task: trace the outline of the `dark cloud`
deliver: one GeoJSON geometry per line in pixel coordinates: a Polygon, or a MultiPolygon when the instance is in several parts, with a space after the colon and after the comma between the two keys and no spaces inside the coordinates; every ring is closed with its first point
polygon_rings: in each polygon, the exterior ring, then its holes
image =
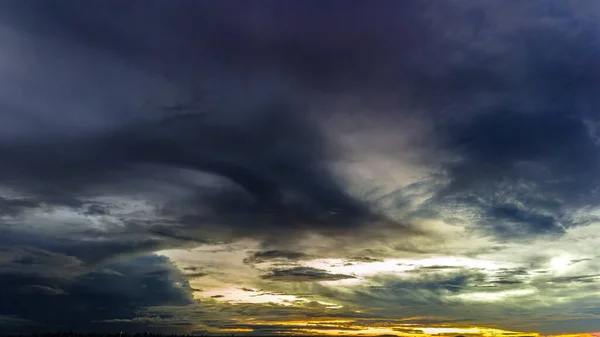
{"type": "Polygon", "coordinates": [[[564,229],[557,220],[552,216],[540,214],[528,210],[520,209],[514,205],[500,205],[487,211],[488,221],[492,224],[493,230],[497,232],[501,235],[508,235],[512,237],[519,233],[530,234],[560,233],[564,233],[564,229]]]}
{"type": "Polygon", "coordinates": [[[526,276],[530,273],[527,269],[523,268],[500,268],[498,272],[500,275],[507,276],[513,276],[517,277],[522,276],[526,276]]]}
{"type": "Polygon", "coordinates": [[[382,259],[374,258],[366,256],[354,256],[356,257],[352,257],[348,260],[351,262],[367,262],[365,263],[379,262],[383,261],[382,259]]]}
{"type": "Polygon", "coordinates": [[[262,251],[256,252],[247,258],[244,259],[244,263],[248,264],[265,262],[266,261],[282,259],[291,261],[295,261],[304,259],[308,257],[305,253],[293,251],[281,250],[269,250],[267,251],[262,251]]]}
{"type": "MultiPolygon", "coordinates": [[[[483,199],[480,205],[492,232],[505,237],[563,232],[565,203],[549,206],[555,199],[584,204],[596,185],[597,149],[585,120],[596,118],[578,107],[594,101],[593,91],[600,83],[593,73],[598,52],[591,29],[579,24],[576,35],[560,31],[574,20],[540,5],[515,5],[515,13],[559,20],[552,28],[537,23],[517,34],[494,27],[493,5],[399,4],[391,1],[377,7],[357,3],[345,4],[343,12],[316,2],[297,4],[247,4],[235,9],[221,4],[151,5],[133,0],[127,7],[115,2],[83,7],[73,3],[43,4],[27,1],[20,5],[6,4],[3,18],[27,41],[44,40],[57,54],[83,61],[59,65],[69,77],[58,84],[65,89],[79,84],[75,72],[92,73],[93,61],[127,71],[121,76],[143,84],[145,74],[165,76],[181,97],[150,105],[121,107],[141,112],[127,112],[121,119],[112,112],[91,113],[80,121],[82,132],[76,132],[70,114],[57,115],[54,133],[31,132],[0,146],[4,183],[50,199],[79,199],[98,193],[132,194],[137,190],[150,196],[160,186],[177,190],[186,196],[165,204],[159,200],[159,214],[187,226],[179,231],[156,226],[153,233],[185,241],[201,240],[202,233],[187,230],[208,223],[233,227],[235,235],[289,237],[283,234],[297,230],[341,231],[380,219],[366,203],[349,195],[327,163],[345,155],[330,147],[319,123],[328,116],[311,114],[311,103],[325,99],[316,90],[387,99],[407,98],[392,111],[406,111],[410,107],[428,111],[421,118],[435,127],[432,144],[442,144],[432,154],[423,154],[446,172],[451,183],[437,200],[441,205],[472,194],[483,199]],[[183,170],[208,173],[218,185],[193,184],[177,174],[183,170]],[[461,24],[441,18],[431,21],[440,12],[449,11],[461,24]],[[474,42],[490,37],[496,38],[499,48],[474,42]],[[100,128],[90,121],[111,119],[100,128]],[[438,159],[450,157],[459,159],[450,163],[438,159]],[[568,50],[578,50],[576,61],[568,50]],[[442,30],[454,33],[443,38],[442,30]],[[147,184],[159,178],[160,184],[147,184]]],[[[98,95],[111,95],[106,79],[94,73],[98,95]]],[[[405,119],[414,117],[375,114],[373,120],[405,119]]],[[[88,205],[85,213],[103,215],[107,210],[88,205]]],[[[28,62],[39,64],[48,62],[33,54],[28,62]]],[[[142,85],[140,89],[148,102],[153,94],[142,85]]]]}
{"type": "Polygon", "coordinates": [[[433,270],[443,270],[452,269],[456,269],[459,267],[453,266],[435,265],[431,265],[433,266],[425,266],[420,268],[420,269],[433,270]]]}
{"type": "Polygon", "coordinates": [[[204,272],[196,272],[192,273],[188,273],[184,274],[184,277],[188,278],[192,278],[203,277],[208,275],[208,273],[204,272]]]}
{"type": "Polygon", "coordinates": [[[283,269],[273,269],[268,273],[261,276],[261,278],[270,280],[288,282],[322,281],[332,281],[352,278],[356,278],[354,276],[341,274],[333,274],[321,269],[306,267],[293,267],[295,268],[283,269]]]}
{"type": "MultiPolygon", "coordinates": [[[[274,88],[283,87],[280,74],[273,77],[251,74],[238,67],[254,67],[253,62],[268,57],[281,60],[283,68],[298,70],[296,56],[304,50],[310,51],[314,43],[304,41],[303,20],[298,21],[287,36],[254,36],[254,40],[266,38],[267,50],[243,42],[247,38],[243,32],[226,28],[202,37],[188,35],[190,31],[206,31],[200,27],[227,27],[222,25],[235,22],[238,13],[220,5],[190,5],[189,9],[168,5],[161,9],[136,2],[124,7],[110,2],[93,10],[73,4],[39,5],[27,2],[20,6],[8,5],[7,21],[24,30],[23,38],[47,39],[46,33],[51,31],[63,39],[55,48],[65,41],[83,43],[90,56],[97,51],[109,49],[116,54],[102,55],[102,62],[114,62],[116,67],[122,67],[121,58],[134,62],[128,67],[149,72],[167,69],[181,93],[206,86],[193,83],[176,68],[186,64],[186,73],[203,74],[216,66],[224,70],[215,83],[217,92],[192,92],[188,98],[193,104],[175,102],[172,109],[161,105],[148,107],[143,118],[124,120],[117,126],[82,134],[66,128],[51,136],[33,133],[0,147],[0,155],[5,159],[0,170],[12,177],[2,183],[51,199],[69,197],[76,199],[95,194],[100,187],[103,193],[124,193],[123,188],[148,191],[147,180],[159,178],[162,185],[175,186],[192,195],[161,207],[161,214],[193,227],[208,223],[233,227],[242,235],[259,235],[270,230],[322,229],[346,227],[377,217],[362,203],[347,194],[324,163],[338,154],[329,152],[319,128],[307,114],[307,106],[298,95],[274,88]],[[178,178],[176,172],[181,169],[212,174],[219,184],[218,188],[209,188],[178,178]],[[162,24],[155,26],[152,41],[140,36],[112,35],[111,31],[132,32],[154,24],[159,17],[162,24]],[[188,51],[173,49],[172,43],[188,45],[188,51]],[[120,20],[104,20],[118,12],[120,20]],[[229,60],[225,68],[214,60],[229,60]],[[204,38],[205,48],[193,47],[204,38]],[[37,6],[36,15],[28,10],[37,6]],[[207,10],[222,16],[207,15],[207,10]],[[198,204],[206,205],[200,211],[198,204]]],[[[103,215],[107,209],[88,205],[85,214],[103,215]]],[[[173,238],[194,241],[198,237],[181,233],[173,238]]],[[[70,73],[80,71],[78,63],[64,68],[70,73]]],[[[162,228],[154,234],[172,236],[171,231],[162,228]]],[[[257,15],[268,15],[265,8],[259,5],[257,15]]],[[[287,13],[289,8],[277,5],[275,10],[287,13]]],[[[306,17],[316,9],[307,10],[306,17]]]]}
{"type": "Polygon", "coordinates": [[[0,274],[7,275],[18,274],[30,277],[38,277],[43,279],[70,278],[78,275],[84,270],[85,266],[79,258],[65,254],[61,252],[55,252],[33,247],[23,246],[5,246],[0,251],[0,274]]]}
{"type": "Polygon", "coordinates": [[[452,188],[461,189],[483,183],[487,184],[505,181],[513,184],[530,182],[535,184],[535,188],[549,197],[557,193],[592,191],[589,184],[595,186],[595,180],[590,170],[599,165],[596,156],[598,149],[583,120],[575,115],[551,111],[527,112],[501,111],[484,114],[472,118],[461,130],[452,130],[457,143],[448,145],[457,147],[462,155],[462,161],[450,169],[454,178],[452,188]],[[572,189],[565,189],[565,184],[570,184],[572,189]]]}
{"type": "Polygon", "coordinates": [[[428,272],[428,271],[432,272],[436,272],[450,270],[460,269],[460,267],[454,266],[437,265],[434,265],[430,266],[425,266],[415,269],[408,271],[412,273],[417,273],[428,272]]]}
{"type": "Polygon", "coordinates": [[[110,213],[110,211],[109,207],[103,205],[95,204],[91,204],[93,205],[88,205],[86,210],[85,210],[84,214],[89,215],[106,215],[110,213]]]}
{"type": "Polygon", "coordinates": [[[492,284],[497,285],[510,285],[523,284],[524,282],[520,280],[512,280],[506,279],[502,279],[500,280],[496,280],[491,282],[492,284]]]}
{"type": "Polygon", "coordinates": [[[584,258],[580,259],[575,259],[570,261],[572,265],[573,264],[574,264],[582,262],[590,261],[593,259],[589,258],[584,258]]]}
{"type": "Polygon", "coordinates": [[[12,199],[8,198],[0,197],[0,216],[16,216],[28,209],[41,207],[40,203],[34,200],[24,199],[12,199]]]}
{"type": "Polygon", "coordinates": [[[600,274],[596,274],[592,275],[584,275],[572,276],[556,277],[549,280],[548,282],[555,283],[596,283],[600,277],[600,274]]]}
{"type": "Polygon", "coordinates": [[[192,303],[189,285],[166,259],[158,256],[146,256],[118,262],[108,266],[116,273],[84,270],[75,277],[68,277],[68,267],[55,265],[56,275],[27,274],[21,270],[3,271],[0,283],[0,315],[15,315],[25,321],[26,327],[21,324],[16,324],[16,329],[38,329],[45,330],[64,329],[104,331],[112,327],[93,322],[106,318],[120,317],[125,318],[134,317],[137,310],[143,307],[161,305],[186,305],[192,303]]]}
{"type": "MultiPolygon", "coordinates": [[[[37,263],[41,266],[49,266],[62,264],[70,265],[76,262],[68,263],[59,259],[64,258],[88,265],[94,265],[137,253],[153,252],[169,245],[168,241],[163,241],[138,235],[134,233],[116,233],[112,235],[104,235],[97,237],[85,237],[85,242],[78,237],[68,238],[22,230],[0,228],[0,242],[7,254],[26,254],[22,252],[42,252],[40,257],[35,255],[34,259],[49,259],[50,262],[37,263]]],[[[24,257],[23,264],[27,264],[29,258],[24,257]]]]}
{"type": "MultiPolygon", "coordinates": [[[[487,225],[490,231],[504,238],[523,237],[542,234],[562,234],[567,227],[579,225],[563,215],[569,208],[595,203],[597,199],[598,180],[594,172],[599,169],[597,138],[590,131],[590,123],[595,126],[598,116],[585,107],[597,103],[597,97],[592,94],[600,85],[600,76],[585,69],[595,69],[594,59],[599,55],[600,50],[590,35],[593,27],[581,27],[575,35],[565,34],[566,24],[575,18],[560,17],[534,6],[543,17],[556,18],[558,25],[551,28],[543,25],[511,35],[510,53],[522,52],[525,58],[509,65],[510,70],[503,74],[493,73],[492,58],[483,57],[473,64],[475,74],[488,73],[491,79],[502,79],[500,87],[493,88],[494,96],[480,106],[473,106],[473,99],[455,106],[459,117],[439,123],[439,130],[445,135],[439,139],[441,146],[451,153],[453,160],[444,166],[449,180],[449,186],[441,192],[442,203],[451,200],[480,210],[484,215],[483,225],[487,225]],[[578,57],[573,58],[572,50],[578,50],[578,57]]],[[[478,95],[492,90],[483,87],[478,95]]],[[[471,99],[476,91],[466,91],[471,99]]],[[[481,82],[468,80],[469,84],[481,82]]]]}

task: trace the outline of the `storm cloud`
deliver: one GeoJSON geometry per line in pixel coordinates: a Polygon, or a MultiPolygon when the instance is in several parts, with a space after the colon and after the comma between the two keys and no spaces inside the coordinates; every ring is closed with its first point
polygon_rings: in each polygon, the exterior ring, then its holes
{"type": "MultiPolygon", "coordinates": [[[[425,313],[430,305],[441,318],[451,307],[484,301],[508,303],[471,320],[497,326],[491,318],[555,302],[538,296],[541,290],[558,298],[560,291],[572,286],[572,297],[560,299],[592,307],[583,296],[593,292],[599,266],[591,245],[597,224],[600,159],[598,102],[600,43],[598,31],[600,8],[594,1],[469,1],[419,2],[301,1],[194,2],[186,1],[14,1],[0,3],[0,275],[0,326],[96,330],[125,322],[141,327],[171,323],[185,330],[197,323],[169,316],[143,316],[169,309],[174,313],[203,307],[194,297],[227,311],[216,323],[204,322],[207,329],[241,328],[269,332],[301,327],[291,324],[243,324],[232,303],[267,303],[301,307],[302,315],[340,310],[340,317],[374,319],[361,302],[394,318],[391,299],[415,305],[414,315],[425,313]],[[217,245],[234,248],[224,251],[203,249],[217,245]]],[[[356,326],[336,326],[342,331],[356,331],[356,326]]]]}

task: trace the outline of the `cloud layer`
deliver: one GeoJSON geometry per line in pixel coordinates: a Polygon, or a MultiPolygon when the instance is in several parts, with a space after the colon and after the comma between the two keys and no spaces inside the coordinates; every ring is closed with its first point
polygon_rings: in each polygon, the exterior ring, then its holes
{"type": "Polygon", "coordinates": [[[596,111],[600,86],[598,28],[600,9],[594,1],[509,1],[379,2],[377,6],[357,1],[249,2],[245,3],[164,1],[41,2],[25,0],[0,4],[0,248],[0,327],[7,330],[73,327],[82,330],[110,329],[125,324],[139,330],[154,328],[169,331],[322,332],[433,333],[479,334],[478,327],[555,333],[599,330],[596,280],[600,272],[594,245],[598,223],[599,117],[596,111]]]}

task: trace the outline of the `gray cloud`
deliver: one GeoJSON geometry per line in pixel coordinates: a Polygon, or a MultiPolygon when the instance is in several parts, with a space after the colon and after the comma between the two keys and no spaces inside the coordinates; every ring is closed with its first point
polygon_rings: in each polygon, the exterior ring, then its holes
{"type": "Polygon", "coordinates": [[[16,216],[26,210],[32,208],[36,208],[41,206],[39,202],[32,200],[17,198],[19,199],[12,199],[0,197],[0,215],[9,216],[16,216]]]}
{"type": "MultiPolygon", "coordinates": [[[[348,196],[324,164],[331,156],[317,126],[306,116],[300,96],[275,88],[284,83],[279,75],[272,78],[254,74],[233,73],[225,68],[226,77],[219,75],[216,92],[191,93],[192,106],[175,102],[176,110],[183,110],[185,117],[172,117],[172,109],[159,105],[148,107],[144,113],[154,117],[142,117],[136,112],[130,113],[137,118],[124,118],[117,125],[82,134],[61,125],[56,126],[58,134],[29,133],[0,148],[4,164],[0,169],[14,178],[4,182],[29,193],[42,194],[44,199],[70,198],[76,200],[99,193],[133,193],[149,180],[162,176],[162,184],[191,196],[161,207],[162,214],[193,227],[208,222],[223,226],[232,225],[243,235],[254,235],[258,224],[264,229],[289,231],[307,227],[315,230],[347,226],[375,216],[360,201],[348,196]],[[209,188],[182,180],[175,174],[182,169],[203,172],[217,176],[218,188],[209,188]],[[231,97],[242,100],[232,105],[231,97]],[[335,214],[330,213],[333,208],[341,210],[335,214]],[[200,212],[197,204],[206,205],[200,212]],[[249,86],[240,76],[252,82],[249,86]]],[[[130,31],[138,29],[129,18],[144,25],[160,17],[183,14],[177,6],[166,6],[162,11],[134,2],[127,8],[116,9],[124,20],[102,21],[104,11],[117,5],[109,3],[91,12],[86,8],[75,5],[37,5],[29,2],[21,6],[10,6],[8,20],[24,30],[23,38],[33,35],[32,39],[47,39],[45,33],[31,27],[33,22],[46,27],[65,41],[83,41],[89,55],[105,48],[112,48],[117,55],[102,55],[102,62],[115,62],[114,68],[122,69],[121,58],[136,57],[132,67],[141,67],[147,73],[158,68],[145,69],[145,57],[152,54],[159,63],[183,56],[189,53],[169,55],[170,37],[178,35],[185,39],[192,38],[181,33],[180,23],[166,19],[164,24],[158,26],[153,42],[138,39],[130,45],[161,42],[164,46],[143,45],[141,49],[152,48],[156,54],[131,53],[128,37],[117,38],[108,32],[113,30],[130,31]],[[23,11],[31,6],[38,7],[35,15],[23,11]]],[[[189,66],[191,73],[199,74],[216,67],[211,55],[205,55],[189,66]]],[[[199,84],[190,82],[169,65],[166,69],[176,76],[176,87],[183,92],[199,84]]],[[[220,41],[225,44],[241,42],[243,37],[224,32],[226,39],[220,41]]],[[[204,11],[198,11],[188,22],[203,22],[204,11]]],[[[209,43],[207,51],[217,55],[224,51],[209,43]]],[[[63,69],[70,74],[79,71],[79,63],[63,69]]],[[[142,79],[136,72],[121,75],[142,79]]],[[[243,59],[248,59],[253,50],[245,50],[243,59]]],[[[222,10],[219,5],[209,5],[207,9],[222,10]]],[[[104,118],[102,112],[89,118],[104,118]]],[[[68,115],[56,117],[68,122],[68,115]]],[[[191,5],[198,10],[207,5],[191,5]]],[[[221,25],[212,18],[210,25],[221,25]]],[[[208,42],[218,36],[206,36],[208,42]]],[[[223,23],[232,18],[224,16],[223,23]]]]}
{"type": "Polygon", "coordinates": [[[309,258],[307,254],[301,252],[282,250],[269,250],[263,251],[256,252],[247,258],[244,259],[244,263],[250,264],[254,263],[258,263],[268,261],[282,259],[291,261],[295,261],[304,259],[309,258]]]}
{"type": "MultiPolygon", "coordinates": [[[[20,270],[16,270],[9,273],[3,271],[0,292],[0,314],[15,315],[25,320],[22,324],[13,324],[15,329],[24,329],[23,324],[27,325],[27,329],[33,328],[32,322],[37,329],[49,330],[66,328],[102,331],[112,328],[94,322],[102,318],[123,317],[134,317],[136,311],[142,307],[157,305],[186,305],[192,303],[189,285],[168,262],[165,258],[154,256],[146,256],[123,261],[108,265],[117,273],[108,273],[92,270],[84,270],[79,275],[66,278],[67,274],[58,276],[27,274],[20,270]]],[[[62,266],[54,266],[57,274],[66,273],[69,268],[62,266]]]]}
{"type": "Polygon", "coordinates": [[[322,281],[332,281],[344,279],[355,278],[351,275],[337,274],[333,274],[321,269],[306,267],[293,267],[295,268],[283,269],[273,269],[268,273],[261,276],[261,278],[270,280],[288,282],[322,281]]]}
{"type": "MultiPolygon", "coordinates": [[[[120,119],[105,106],[78,122],[86,132],[75,132],[73,117],[66,113],[56,116],[55,133],[29,132],[0,147],[1,170],[12,179],[3,183],[37,195],[44,200],[78,200],[98,193],[131,194],[138,189],[150,197],[159,185],[178,193],[170,204],[157,200],[162,215],[187,226],[173,239],[202,241],[202,234],[190,229],[209,224],[234,227],[236,235],[280,237],[291,230],[342,231],[380,218],[365,202],[350,195],[326,163],[344,156],[331,147],[318,122],[328,117],[310,113],[311,102],[326,99],[315,91],[316,87],[370,98],[375,90],[383,100],[393,94],[411,98],[393,111],[417,108],[428,111],[420,118],[435,128],[432,153],[422,154],[445,172],[450,182],[433,205],[457,202],[479,209],[486,217],[481,224],[500,237],[560,234],[571,224],[563,214],[571,204],[587,203],[596,184],[593,175],[597,148],[586,126],[596,118],[583,110],[567,114],[571,102],[595,102],[591,90],[599,84],[595,76],[581,70],[593,65],[598,51],[590,41],[593,27],[581,26],[576,36],[562,31],[573,19],[539,5],[514,5],[515,12],[555,19],[558,23],[550,28],[536,21],[525,31],[514,32],[485,24],[496,20],[492,5],[437,5],[388,3],[377,9],[355,3],[333,22],[313,13],[328,13],[329,9],[315,3],[299,5],[273,3],[271,10],[257,4],[243,5],[261,18],[259,25],[241,16],[242,8],[234,10],[218,4],[190,4],[189,8],[155,3],[152,7],[133,0],[127,7],[111,2],[87,8],[73,4],[42,4],[26,1],[23,5],[7,4],[3,18],[23,41],[48,41],[48,48],[84,62],[60,65],[70,77],[59,84],[66,89],[77,85],[76,71],[90,72],[93,53],[104,66],[124,71],[120,77],[142,84],[147,74],[168,76],[170,85],[185,98],[159,97],[157,104],[121,107],[132,111],[120,119]],[[183,178],[177,174],[181,169],[215,175],[216,187],[190,183],[191,175],[183,178]],[[465,24],[427,23],[441,10],[449,10],[465,24]],[[498,48],[475,42],[484,37],[496,37],[498,48]],[[446,40],[438,35],[442,28],[461,33],[446,40]],[[100,128],[90,129],[97,119],[111,119],[100,128]],[[444,118],[440,109],[455,112],[457,118],[444,118]],[[81,42],[81,51],[60,47],[81,42]],[[580,51],[577,61],[570,62],[573,48],[580,51]],[[275,29],[286,16],[286,30],[275,29]],[[190,31],[204,32],[191,42],[190,31]],[[404,22],[391,12],[412,17],[404,22]],[[366,24],[375,17],[382,27],[366,24]],[[403,14],[422,10],[423,16],[403,14]],[[559,90],[565,82],[571,83],[568,90],[559,90]],[[480,103],[477,97],[489,97],[488,101],[480,103]],[[147,184],[161,176],[159,184],[147,184]],[[500,66],[496,60],[508,55],[500,66]],[[478,203],[464,201],[478,197],[478,203]],[[438,160],[458,157],[452,162],[438,160]]],[[[372,114],[372,120],[413,119],[413,115],[372,114]]],[[[102,76],[90,77],[101,84],[98,95],[113,95],[102,76]]],[[[140,93],[152,99],[154,90],[141,84],[140,93]]],[[[32,54],[28,62],[38,65],[46,61],[32,54]]],[[[154,233],[170,235],[174,229],[154,233]]]]}
{"type": "Polygon", "coordinates": [[[382,259],[374,258],[366,256],[354,256],[349,259],[350,262],[364,262],[368,263],[373,262],[379,262],[383,261],[382,259]]]}
{"type": "Polygon", "coordinates": [[[184,274],[184,277],[189,278],[194,278],[206,276],[208,275],[208,273],[202,272],[196,272],[192,273],[188,273],[184,274]]]}
{"type": "Polygon", "coordinates": [[[595,274],[597,275],[584,275],[574,276],[556,277],[549,280],[549,282],[554,283],[570,283],[574,282],[587,283],[594,283],[598,281],[598,278],[600,278],[600,274],[595,274]]]}

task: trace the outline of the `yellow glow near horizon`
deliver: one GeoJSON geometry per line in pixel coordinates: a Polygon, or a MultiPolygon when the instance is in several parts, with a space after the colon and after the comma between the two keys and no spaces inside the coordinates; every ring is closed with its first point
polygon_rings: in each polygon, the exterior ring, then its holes
{"type": "MultiPolygon", "coordinates": [[[[469,335],[475,335],[485,337],[507,336],[514,337],[600,337],[600,332],[572,334],[543,335],[536,332],[520,332],[497,329],[476,327],[470,328],[431,328],[414,326],[376,327],[371,327],[361,328],[353,326],[347,328],[359,330],[337,329],[326,329],[310,328],[315,323],[297,322],[270,322],[272,323],[256,324],[265,326],[274,325],[279,325],[306,326],[306,328],[300,328],[290,331],[283,332],[277,334],[286,335],[303,335],[310,334],[328,336],[367,336],[390,335],[405,337],[437,337],[460,334],[469,335]],[[394,330],[394,329],[410,329],[419,330],[424,333],[411,333],[394,330]]],[[[224,328],[217,331],[224,333],[246,332],[254,332],[255,330],[251,328],[224,328]]],[[[326,324],[320,324],[324,327],[330,327],[326,324]]]]}
{"type": "MultiPolygon", "coordinates": [[[[292,331],[286,331],[281,334],[292,334],[290,335],[310,334],[336,336],[365,336],[392,335],[410,337],[418,336],[423,337],[443,336],[447,334],[454,334],[477,335],[487,337],[509,335],[513,337],[522,336],[538,337],[541,334],[533,332],[521,332],[482,327],[432,327],[410,324],[404,324],[382,327],[376,327],[353,325],[354,322],[349,320],[316,320],[314,321],[287,321],[251,322],[255,326],[263,326],[267,327],[271,325],[293,327],[292,331]],[[411,330],[416,332],[406,332],[411,330]]],[[[566,335],[561,337],[582,337],[585,335],[566,335]]],[[[219,329],[220,332],[227,332],[223,329],[219,329]]],[[[230,327],[227,331],[233,331],[230,327]]]]}
{"type": "MultiPolygon", "coordinates": [[[[247,245],[238,245],[234,251],[227,245],[203,247],[192,251],[176,250],[160,252],[176,262],[183,274],[190,273],[188,268],[206,268],[210,275],[190,279],[195,289],[194,296],[201,299],[211,298],[216,302],[222,302],[234,305],[244,303],[285,306],[290,310],[308,316],[304,310],[311,311],[315,301],[323,306],[315,311],[321,315],[336,314],[333,310],[320,311],[323,307],[330,309],[345,308],[337,303],[324,302],[327,298],[306,292],[308,282],[299,282],[297,287],[303,291],[289,290],[283,286],[268,286],[284,284],[259,278],[262,274],[277,268],[281,269],[303,267],[319,269],[331,274],[349,275],[354,277],[340,280],[321,280],[317,277],[311,281],[319,286],[336,288],[341,292],[352,293],[354,286],[375,286],[391,278],[411,281],[426,278],[439,278],[463,272],[468,269],[484,274],[491,279],[498,277],[507,269],[523,267],[517,260],[513,262],[491,255],[484,258],[476,258],[460,256],[435,256],[408,258],[385,258],[381,260],[368,259],[318,258],[290,261],[283,259],[253,261],[252,265],[244,264],[243,259],[257,249],[252,242],[247,245]],[[215,269],[220,272],[212,274],[215,269]]],[[[260,332],[259,326],[280,325],[290,327],[281,329],[281,334],[313,334],[343,336],[367,336],[386,335],[432,337],[446,337],[455,335],[529,337],[542,336],[535,332],[519,332],[466,325],[440,325],[424,326],[412,323],[436,321],[415,319],[405,320],[401,317],[391,320],[390,325],[366,322],[358,324],[354,321],[323,318],[319,321],[260,322],[262,317],[258,316],[247,322],[249,328],[240,323],[240,329],[233,325],[226,329],[212,328],[223,333],[260,332]]],[[[449,292],[442,295],[446,300],[456,300],[462,304],[510,301],[523,302],[529,295],[539,299],[543,294],[525,282],[518,287],[476,288],[466,287],[459,292],[449,292]]],[[[588,255],[568,253],[555,249],[555,255],[545,266],[549,275],[567,274],[577,270],[583,263],[572,267],[574,259],[588,255]]],[[[553,335],[557,337],[600,337],[599,333],[553,335]]],[[[347,305],[346,309],[355,313],[370,310],[359,305],[353,305],[340,301],[347,305]]],[[[464,324],[471,324],[477,321],[471,321],[464,324]]],[[[511,328],[510,324],[501,327],[511,328]]],[[[377,317],[376,309],[372,314],[377,317]]]]}

